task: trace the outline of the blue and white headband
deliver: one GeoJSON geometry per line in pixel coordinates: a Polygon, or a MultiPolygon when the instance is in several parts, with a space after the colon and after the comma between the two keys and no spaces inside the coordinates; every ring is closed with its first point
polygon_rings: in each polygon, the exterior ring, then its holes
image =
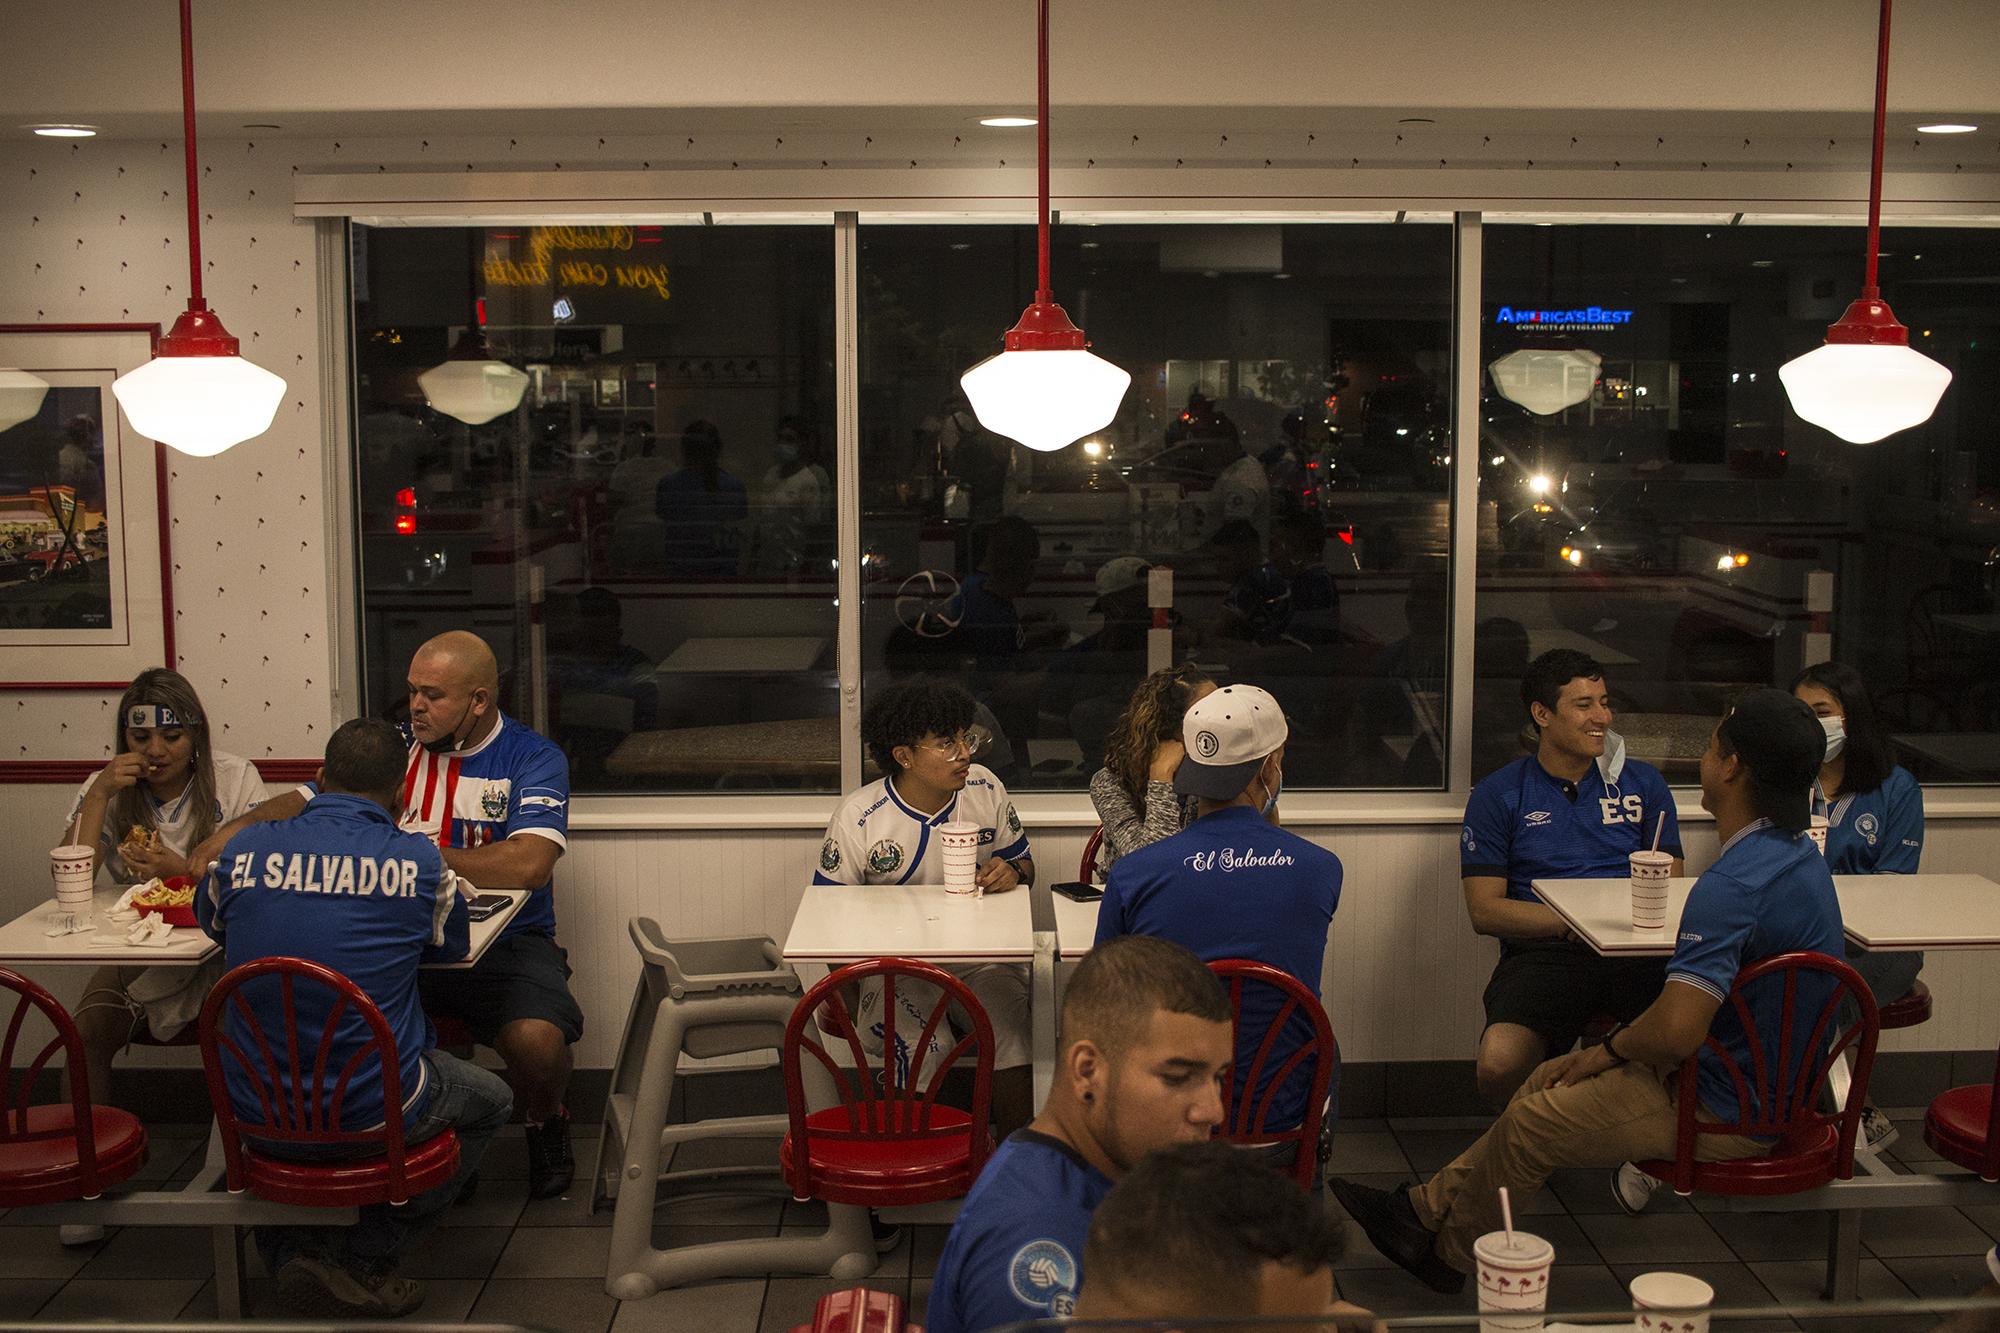
{"type": "Polygon", "coordinates": [[[178,728],[186,725],[172,708],[158,705],[135,705],[128,708],[124,722],[128,728],[143,729],[178,728]]]}

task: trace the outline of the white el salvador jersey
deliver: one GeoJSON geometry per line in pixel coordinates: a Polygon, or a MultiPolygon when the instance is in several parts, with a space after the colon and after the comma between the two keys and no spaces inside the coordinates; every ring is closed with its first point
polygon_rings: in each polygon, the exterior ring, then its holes
{"type": "Polygon", "coordinates": [[[974,763],[964,788],[936,814],[925,816],[904,803],[886,778],[870,783],[846,798],[832,819],[815,868],[814,884],[943,884],[944,870],[936,830],[942,824],[964,820],[980,825],[979,864],[995,856],[1013,861],[1029,854],[1029,842],[1003,785],[988,769],[974,763]]]}

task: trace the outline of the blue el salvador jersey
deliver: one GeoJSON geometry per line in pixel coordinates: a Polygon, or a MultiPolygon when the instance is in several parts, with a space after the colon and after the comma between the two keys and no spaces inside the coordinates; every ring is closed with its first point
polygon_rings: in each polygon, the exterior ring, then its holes
{"type": "Polygon", "coordinates": [[[1876,790],[1843,795],[1824,811],[1829,820],[1826,857],[1833,874],[1917,873],[1924,835],[1923,795],[1917,781],[1904,769],[1897,766],[1876,790]]]}
{"type": "Polygon", "coordinates": [[[964,1201],[937,1262],[925,1322],[928,1333],[974,1333],[1021,1321],[1071,1315],[1081,1280],[1081,1259],[1091,1216],[1114,1183],[1061,1141],[1029,1129],[1011,1135],[993,1154],[964,1201]]]}
{"type": "MultiPolygon", "coordinates": [[[[1843,928],[1831,872],[1811,840],[1759,820],[1737,834],[1692,888],[1680,921],[1676,950],[1666,967],[1667,980],[1693,984],[1723,1003],[1709,1029],[1750,1081],[1755,1079],[1744,1027],[1727,998],[1739,972],[1760,959],[1802,949],[1841,958],[1844,951],[1843,928]]],[[[1823,1051],[1806,1052],[1812,1029],[1835,984],[1825,973],[1803,974],[1798,983],[1791,1047],[1783,1056],[1781,1087],[1796,1077],[1801,1058],[1818,1059],[1823,1051]]],[[[1697,1053],[1697,1089],[1703,1105],[1724,1121],[1736,1121],[1739,1109],[1734,1084],[1721,1060],[1705,1044],[1697,1053]]],[[[1768,1060],[1779,1053],[1784,979],[1773,975],[1754,984],[1745,994],[1768,1060]]]]}
{"type": "Polygon", "coordinates": [[[1659,848],[1679,858],[1682,854],[1675,807],[1664,777],[1650,765],[1628,759],[1607,778],[1602,762],[1592,764],[1581,781],[1572,784],[1551,774],[1530,754],[1497,770],[1475,786],[1468,801],[1461,838],[1461,876],[1505,877],[1509,899],[1540,902],[1530,885],[1537,878],[1623,878],[1629,874],[1629,852],[1651,846],[1654,828],[1663,812],[1666,820],[1659,848]]]}
{"type": "MultiPolygon", "coordinates": [[[[196,897],[197,918],[208,934],[222,943],[227,967],[273,956],[300,957],[336,970],[355,982],[379,1007],[395,1039],[406,1124],[420,1114],[430,1095],[421,1055],[436,1042],[417,993],[418,963],[462,959],[469,950],[469,919],[464,901],[434,842],[397,829],[388,811],[366,797],[328,792],[317,796],[293,819],[252,824],[232,837],[196,897]]],[[[384,1123],[384,1098],[379,1067],[372,1062],[356,1071],[342,1102],[342,1128],[361,1131],[384,1123]]],[[[273,1050],[283,1052],[286,1023],[276,979],[253,980],[244,992],[273,1050]]],[[[301,1059],[311,1068],[325,1028],[324,990],[301,990],[297,1021],[301,1059]]],[[[329,1091],[349,1058],[368,1038],[364,1021],[350,1009],[343,1014],[326,1063],[329,1091]]],[[[265,1120],[252,1079],[233,1061],[225,1061],[233,1104],[247,1119],[265,1120]]],[[[225,1014],[225,1031],[247,1053],[261,1049],[233,1005],[225,1014]]]]}
{"type": "MultiPolygon", "coordinates": [[[[1318,996],[1330,923],[1339,903],[1343,872],[1338,856],[1296,834],[1273,826],[1254,808],[1233,805],[1197,819],[1181,832],[1120,857],[1109,874],[1097,917],[1095,943],[1125,935],[1155,936],[1179,943],[1205,961],[1247,959],[1282,969],[1318,996]]],[[[1314,1033],[1308,1020],[1296,1016],[1274,1044],[1258,1089],[1245,1086],[1260,1044],[1279,1011],[1282,997],[1271,987],[1249,987],[1243,997],[1232,1106],[1240,1107],[1247,1095],[1257,1104],[1270,1097],[1269,1128],[1295,1129],[1302,1121],[1309,1084],[1302,1066],[1276,1091],[1268,1081],[1314,1033]]]]}
{"type": "Polygon", "coordinates": [[[1030,855],[1029,841],[1003,785],[991,771],[974,763],[963,788],[937,813],[926,816],[904,803],[887,777],[866,784],[844,800],[830,822],[814,873],[813,883],[853,885],[944,884],[943,858],[936,835],[937,827],[950,822],[971,822],[980,825],[978,863],[982,868],[993,856],[1012,861],[1030,855]]]}

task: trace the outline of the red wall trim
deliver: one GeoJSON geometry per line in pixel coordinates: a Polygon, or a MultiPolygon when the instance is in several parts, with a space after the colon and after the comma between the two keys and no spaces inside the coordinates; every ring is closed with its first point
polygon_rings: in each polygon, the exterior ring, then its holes
{"type": "MultiPolygon", "coordinates": [[[[73,760],[47,761],[0,761],[0,785],[78,785],[96,774],[103,766],[101,761],[73,760]]],[[[253,761],[266,782],[300,782],[312,780],[321,766],[321,760],[269,758],[253,761]]]]}

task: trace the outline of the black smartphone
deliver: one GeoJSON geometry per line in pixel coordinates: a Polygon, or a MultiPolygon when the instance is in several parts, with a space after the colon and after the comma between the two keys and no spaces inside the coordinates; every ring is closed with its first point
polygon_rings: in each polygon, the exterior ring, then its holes
{"type": "Polygon", "coordinates": [[[1052,891],[1078,902],[1094,902],[1100,900],[1103,894],[1103,887],[1076,881],[1055,883],[1051,885],[1052,891]]]}
{"type": "Polygon", "coordinates": [[[468,917],[473,922],[484,922],[507,907],[509,900],[505,895],[493,894],[478,894],[468,902],[468,917]]]}

